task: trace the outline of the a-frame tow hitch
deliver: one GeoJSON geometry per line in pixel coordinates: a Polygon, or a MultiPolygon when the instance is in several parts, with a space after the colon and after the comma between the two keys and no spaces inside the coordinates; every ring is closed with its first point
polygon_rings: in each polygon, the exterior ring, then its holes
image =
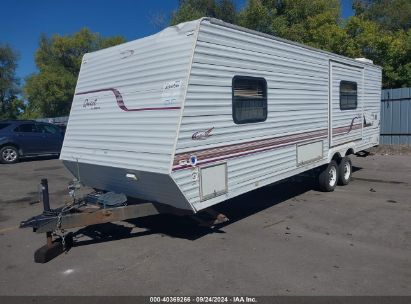
{"type": "Polygon", "coordinates": [[[150,202],[144,202],[135,200],[129,201],[125,195],[111,192],[94,192],[79,198],[75,195],[76,189],[80,188],[80,183],[75,184],[69,188],[73,198],[73,202],[55,209],[50,208],[50,203],[47,179],[42,179],[40,184],[42,193],[43,213],[20,223],[20,228],[32,227],[35,233],[46,233],[46,244],[37,250],[34,255],[35,262],[40,263],[46,263],[70,248],[73,244],[73,238],[72,233],[66,233],[67,229],[83,227],[91,225],[120,221],[164,213],[168,213],[178,215],[187,215],[191,216],[202,226],[212,227],[225,222],[229,219],[223,214],[218,213],[209,208],[200,213],[208,219],[204,219],[200,216],[194,215],[191,211],[187,210],[177,209],[167,205],[150,202]]]}
{"type": "Polygon", "coordinates": [[[153,215],[170,211],[168,206],[161,205],[148,202],[128,203],[126,195],[109,192],[105,193],[94,192],[79,199],[74,198],[72,203],[55,209],[51,209],[50,204],[47,179],[41,179],[41,186],[43,209],[43,213],[20,223],[20,228],[32,227],[35,233],[46,233],[46,244],[37,250],[34,255],[35,262],[40,263],[46,263],[68,249],[73,244],[72,234],[65,234],[65,230],[72,228],[81,227],[97,224],[112,222],[153,215]]]}

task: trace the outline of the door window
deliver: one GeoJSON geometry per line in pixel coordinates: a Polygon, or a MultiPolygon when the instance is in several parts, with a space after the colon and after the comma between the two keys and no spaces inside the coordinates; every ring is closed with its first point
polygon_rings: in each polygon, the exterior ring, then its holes
{"type": "Polygon", "coordinates": [[[340,84],[340,110],[352,110],[357,108],[357,83],[355,82],[345,81],[341,81],[340,84]]]}

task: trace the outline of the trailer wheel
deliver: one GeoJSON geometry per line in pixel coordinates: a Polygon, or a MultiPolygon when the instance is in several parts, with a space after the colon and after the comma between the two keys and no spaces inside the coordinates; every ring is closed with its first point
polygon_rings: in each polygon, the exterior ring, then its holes
{"type": "Polygon", "coordinates": [[[0,149],[0,163],[6,164],[10,164],[15,163],[18,161],[19,157],[18,151],[16,147],[12,146],[5,146],[0,149]]]}
{"type": "Polygon", "coordinates": [[[327,192],[333,192],[337,184],[338,178],[338,172],[339,172],[337,163],[333,160],[320,172],[320,173],[318,177],[319,186],[321,191],[327,192]]]}
{"type": "Polygon", "coordinates": [[[341,185],[346,185],[350,182],[352,174],[352,165],[351,161],[349,157],[344,157],[340,162],[338,168],[338,184],[341,185]]]}

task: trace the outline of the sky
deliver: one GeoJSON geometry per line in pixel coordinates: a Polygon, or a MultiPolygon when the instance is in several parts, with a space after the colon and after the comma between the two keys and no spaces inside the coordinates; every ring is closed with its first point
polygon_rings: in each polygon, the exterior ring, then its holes
{"type": "MultiPolygon", "coordinates": [[[[87,27],[94,32],[98,32],[103,36],[122,35],[128,40],[133,40],[156,33],[162,28],[151,21],[161,15],[168,17],[178,6],[178,0],[35,0],[2,0],[0,4],[1,13],[0,36],[0,44],[8,44],[18,52],[20,57],[17,70],[17,76],[23,80],[30,74],[36,72],[34,57],[35,52],[38,46],[39,38],[42,33],[51,36],[55,34],[65,35],[79,31],[82,27],[87,27]]],[[[353,14],[352,9],[352,0],[342,0],[342,16],[346,18],[353,14]]],[[[246,0],[234,0],[238,9],[243,6],[246,0]]]]}

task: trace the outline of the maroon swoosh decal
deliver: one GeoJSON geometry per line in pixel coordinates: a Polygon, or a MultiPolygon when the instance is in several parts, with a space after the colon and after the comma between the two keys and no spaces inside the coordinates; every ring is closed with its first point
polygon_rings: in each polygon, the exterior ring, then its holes
{"type": "Polygon", "coordinates": [[[124,102],[123,98],[121,94],[117,89],[111,88],[106,88],[108,89],[103,89],[87,91],[83,92],[76,93],[75,95],[83,95],[91,93],[95,93],[109,91],[113,93],[116,99],[117,104],[121,110],[128,112],[135,111],[142,111],[163,110],[170,110],[179,109],[182,107],[155,107],[139,108],[135,108],[131,109],[127,108],[124,102]]]}
{"type": "Polygon", "coordinates": [[[350,133],[350,132],[354,130],[361,129],[362,125],[363,124],[356,124],[354,125],[342,127],[333,128],[333,136],[339,135],[346,135],[350,133]]]}
{"type": "Polygon", "coordinates": [[[358,119],[362,118],[357,116],[353,118],[352,119],[350,125],[347,127],[345,127],[333,128],[333,135],[337,134],[342,135],[341,133],[349,134],[352,130],[358,129],[362,126],[361,122],[360,124],[355,124],[354,126],[354,122],[357,118],[358,119]]]}

